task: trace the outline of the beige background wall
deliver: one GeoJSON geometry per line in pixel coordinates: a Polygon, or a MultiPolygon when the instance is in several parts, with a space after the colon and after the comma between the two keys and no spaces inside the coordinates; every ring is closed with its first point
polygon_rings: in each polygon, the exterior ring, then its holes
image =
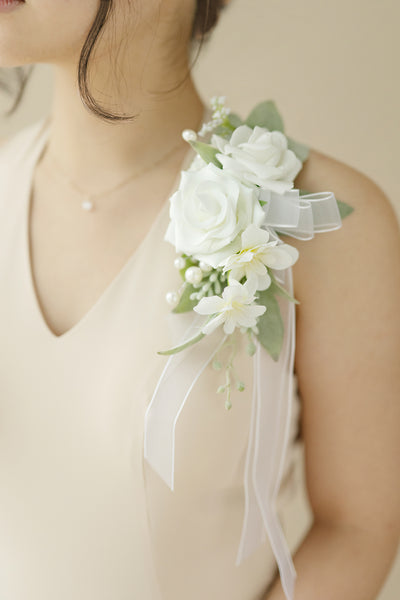
{"type": "MultiPolygon", "coordinates": [[[[193,71],[200,90],[206,102],[212,95],[225,95],[231,109],[245,116],[254,104],[265,99],[274,99],[283,116],[287,134],[364,172],[383,188],[400,217],[400,188],[398,180],[400,125],[400,91],[399,74],[400,40],[398,25],[400,21],[400,4],[395,0],[337,0],[330,2],[318,0],[233,0],[193,71]]],[[[14,116],[6,120],[0,117],[0,138],[44,115],[49,110],[51,93],[51,70],[45,66],[36,67],[23,103],[14,116]]],[[[292,549],[296,547],[309,523],[310,515],[304,488],[302,455],[299,451],[297,467],[299,492],[287,509],[287,530],[292,549]]],[[[400,596],[400,554],[380,595],[378,600],[397,600],[400,596]]]]}

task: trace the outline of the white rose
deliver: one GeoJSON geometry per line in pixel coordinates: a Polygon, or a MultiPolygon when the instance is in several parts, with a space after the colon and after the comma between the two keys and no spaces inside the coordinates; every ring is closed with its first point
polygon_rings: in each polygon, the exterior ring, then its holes
{"type": "Polygon", "coordinates": [[[215,134],[212,135],[211,144],[221,152],[216,154],[224,169],[245,183],[254,184],[281,194],[293,188],[293,181],[302,167],[302,163],[297,157],[293,151],[288,149],[287,137],[279,131],[270,131],[266,128],[255,126],[254,130],[246,125],[241,125],[233,131],[229,141],[215,134]]]}
{"type": "Polygon", "coordinates": [[[175,245],[177,252],[182,252],[217,268],[220,262],[241,248],[241,233],[250,224],[261,225],[265,219],[265,212],[259,203],[256,190],[241,183],[213,164],[213,162],[198,170],[182,171],[179,189],[170,197],[170,222],[164,239],[175,245]]]}
{"type": "Polygon", "coordinates": [[[196,154],[196,155],[192,162],[187,170],[191,171],[200,169],[207,165],[207,162],[198,154],[196,154]]]}

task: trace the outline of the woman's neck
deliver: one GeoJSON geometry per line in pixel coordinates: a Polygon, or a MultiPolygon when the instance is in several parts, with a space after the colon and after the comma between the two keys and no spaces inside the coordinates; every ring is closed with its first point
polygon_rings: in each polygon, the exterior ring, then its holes
{"type": "MultiPolygon", "coordinates": [[[[80,184],[82,188],[93,191],[109,187],[123,179],[134,164],[134,169],[139,171],[166,154],[171,146],[179,144],[182,130],[188,128],[197,130],[200,126],[205,107],[190,76],[181,88],[167,99],[153,93],[151,98],[132,85],[128,97],[133,99],[125,104],[123,110],[131,114],[138,114],[137,118],[132,121],[109,123],[92,114],[84,105],[78,91],[75,73],[57,66],[55,71],[53,100],[51,114],[48,148],[72,179],[80,184]]],[[[102,105],[102,96],[96,93],[97,84],[91,91],[102,105]]],[[[110,111],[119,113],[120,109],[107,107],[110,111]]],[[[182,149],[188,143],[182,140],[182,149]]]]}

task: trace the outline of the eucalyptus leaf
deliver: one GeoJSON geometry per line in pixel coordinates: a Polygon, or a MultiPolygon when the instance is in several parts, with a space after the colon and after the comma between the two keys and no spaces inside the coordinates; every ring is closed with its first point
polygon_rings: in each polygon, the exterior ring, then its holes
{"type": "Polygon", "coordinates": [[[288,145],[288,149],[292,150],[299,159],[301,162],[305,162],[309,155],[309,150],[310,150],[309,146],[306,145],[296,141],[288,136],[287,135],[288,145]]]}
{"type": "Polygon", "coordinates": [[[174,313],[182,313],[187,312],[193,309],[193,307],[197,305],[198,300],[191,300],[190,297],[191,294],[196,291],[194,287],[190,284],[186,282],[183,292],[177,305],[172,311],[174,313]]]}
{"type": "Polygon", "coordinates": [[[227,118],[232,127],[236,128],[243,124],[243,122],[239,115],[235,114],[237,113],[228,113],[227,118]]]}
{"type": "Polygon", "coordinates": [[[337,199],[338,206],[341,218],[343,219],[344,218],[348,215],[354,211],[354,207],[344,202],[337,199]]]}
{"type": "Polygon", "coordinates": [[[192,146],[205,162],[209,163],[211,162],[219,168],[222,168],[222,165],[216,157],[216,154],[219,153],[219,150],[211,145],[203,142],[195,141],[191,141],[190,143],[192,146]]]}
{"type": "Polygon", "coordinates": [[[289,293],[284,287],[280,285],[276,279],[271,271],[268,271],[269,274],[272,280],[272,282],[269,288],[273,294],[277,294],[296,304],[300,304],[300,302],[292,296],[289,293]]]}
{"type": "Polygon", "coordinates": [[[204,333],[200,332],[200,333],[192,338],[191,338],[184,343],[180,345],[165,351],[158,351],[157,354],[162,355],[172,355],[184,350],[189,347],[201,340],[205,335],[204,333]]]}
{"type": "Polygon", "coordinates": [[[272,131],[276,130],[284,132],[284,127],[283,120],[273,100],[268,100],[260,103],[251,111],[245,122],[248,126],[253,128],[257,125],[261,127],[264,127],[272,131]]]}
{"type": "Polygon", "coordinates": [[[231,128],[221,124],[216,127],[212,132],[212,133],[229,140],[232,134],[233,129],[231,128]]]}
{"type": "Polygon", "coordinates": [[[280,311],[279,305],[270,288],[258,293],[258,299],[257,304],[266,306],[266,310],[264,314],[259,317],[257,321],[258,332],[257,337],[261,344],[269,353],[275,361],[277,361],[282,347],[284,332],[284,326],[280,311]]]}

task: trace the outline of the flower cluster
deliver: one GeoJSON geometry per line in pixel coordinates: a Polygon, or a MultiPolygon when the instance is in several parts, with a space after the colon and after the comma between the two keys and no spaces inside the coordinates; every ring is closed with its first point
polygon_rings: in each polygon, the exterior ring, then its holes
{"type": "MultiPolygon", "coordinates": [[[[170,198],[170,221],[164,239],[172,244],[180,255],[175,261],[183,280],[181,290],[167,293],[167,299],[177,313],[192,310],[207,317],[199,334],[181,346],[159,353],[173,354],[200,340],[220,326],[228,337],[237,329],[249,336],[248,353],[254,353],[254,335],[258,338],[274,359],[278,358],[282,332],[269,326],[270,320],[280,318],[279,306],[274,296],[278,293],[285,295],[290,301],[297,302],[277,281],[273,271],[290,268],[298,260],[298,249],[283,242],[268,224],[264,203],[260,198],[261,189],[283,194],[294,187],[293,181],[302,167],[302,162],[288,146],[288,139],[281,130],[272,127],[280,118],[272,101],[256,106],[245,123],[224,106],[225,97],[214,98],[210,101],[214,111],[210,122],[204,124],[199,132],[185,130],[181,135],[198,153],[189,168],[182,172],[179,188],[170,198]],[[206,143],[198,138],[212,131],[211,141],[206,143]]],[[[227,391],[228,396],[225,406],[230,409],[230,382],[218,390],[227,391]]],[[[237,389],[244,389],[244,382],[238,382],[237,389]]]]}
{"type": "Polygon", "coordinates": [[[230,112],[229,108],[225,107],[225,96],[213,96],[210,101],[210,105],[213,110],[212,120],[208,123],[204,123],[198,133],[200,136],[204,136],[207,132],[212,131],[218,126],[222,124],[230,112]]]}

